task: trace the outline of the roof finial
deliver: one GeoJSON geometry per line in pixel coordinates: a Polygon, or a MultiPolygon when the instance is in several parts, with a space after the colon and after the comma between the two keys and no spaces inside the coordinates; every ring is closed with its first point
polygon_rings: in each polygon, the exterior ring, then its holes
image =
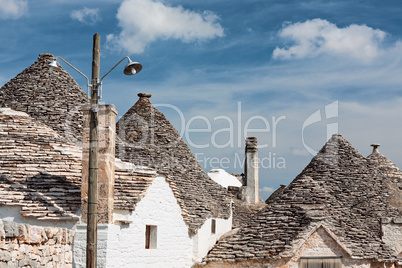
{"type": "Polygon", "coordinates": [[[153,94],[143,93],[138,93],[137,96],[141,98],[145,97],[146,98],[150,98],[152,95],[153,94]]]}
{"type": "Polygon", "coordinates": [[[373,147],[373,153],[376,152],[378,152],[378,147],[381,145],[377,143],[372,143],[374,144],[369,145],[373,147]]]}

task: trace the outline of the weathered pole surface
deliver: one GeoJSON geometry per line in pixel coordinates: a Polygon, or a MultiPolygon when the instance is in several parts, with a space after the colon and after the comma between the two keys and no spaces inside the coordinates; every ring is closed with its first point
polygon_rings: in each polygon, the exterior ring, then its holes
{"type": "Polygon", "coordinates": [[[100,36],[97,32],[93,37],[93,50],[92,73],[92,78],[90,120],[90,126],[89,159],[89,173],[88,196],[87,230],[86,266],[88,268],[97,268],[97,215],[98,185],[98,109],[98,89],[100,66],[100,36]]]}

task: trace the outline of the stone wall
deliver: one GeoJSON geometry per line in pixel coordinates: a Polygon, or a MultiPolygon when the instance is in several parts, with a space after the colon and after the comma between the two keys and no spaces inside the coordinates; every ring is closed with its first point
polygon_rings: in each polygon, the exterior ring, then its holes
{"type": "Polygon", "coordinates": [[[72,267],[72,246],[74,239],[74,232],[65,228],[47,227],[42,227],[0,220],[0,234],[1,238],[0,245],[0,267],[44,267],[48,268],[57,267],[72,267]]]}

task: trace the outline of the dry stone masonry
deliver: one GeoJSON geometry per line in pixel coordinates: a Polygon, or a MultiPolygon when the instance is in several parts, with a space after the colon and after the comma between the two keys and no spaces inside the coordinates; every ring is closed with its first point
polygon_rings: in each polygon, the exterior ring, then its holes
{"type": "Polygon", "coordinates": [[[65,228],[43,227],[35,226],[7,221],[0,220],[0,233],[1,237],[0,244],[0,267],[20,268],[21,267],[41,267],[52,268],[61,267],[65,268],[72,267],[73,260],[72,251],[72,246],[74,238],[74,232],[65,228]]]}

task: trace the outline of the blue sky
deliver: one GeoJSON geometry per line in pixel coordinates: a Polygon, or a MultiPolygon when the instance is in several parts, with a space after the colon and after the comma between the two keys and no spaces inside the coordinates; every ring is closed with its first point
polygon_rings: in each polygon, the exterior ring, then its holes
{"type": "MultiPolygon", "coordinates": [[[[50,53],[61,56],[90,77],[91,71],[92,35],[97,32],[101,34],[101,76],[126,55],[143,64],[143,71],[134,77],[125,77],[118,68],[105,78],[103,101],[116,105],[120,117],[135,103],[139,92],[153,93],[151,100],[177,128],[198,158],[205,170],[222,167],[231,172],[242,173],[240,161],[244,153],[244,128],[249,129],[247,135],[256,136],[262,146],[258,152],[261,160],[260,179],[261,195],[265,198],[281,184],[287,184],[307,165],[315,151],[319,150],[332,132],[340,132],[365,156],[371,152],[370,143],[381,143],[380,151],[398,165],[402,166],[402,35],[402,1],[384,1],[254,0],[244,1],[222,0],[191,1],[187,0],[108,0],[94,1],[58,0],[52,1],[0,0],[0,84],[4,84],[34,62],[40,53],[50,53]]],[[[62,66],[84,87],[86,81],[61,62],[62,66]]]]}

